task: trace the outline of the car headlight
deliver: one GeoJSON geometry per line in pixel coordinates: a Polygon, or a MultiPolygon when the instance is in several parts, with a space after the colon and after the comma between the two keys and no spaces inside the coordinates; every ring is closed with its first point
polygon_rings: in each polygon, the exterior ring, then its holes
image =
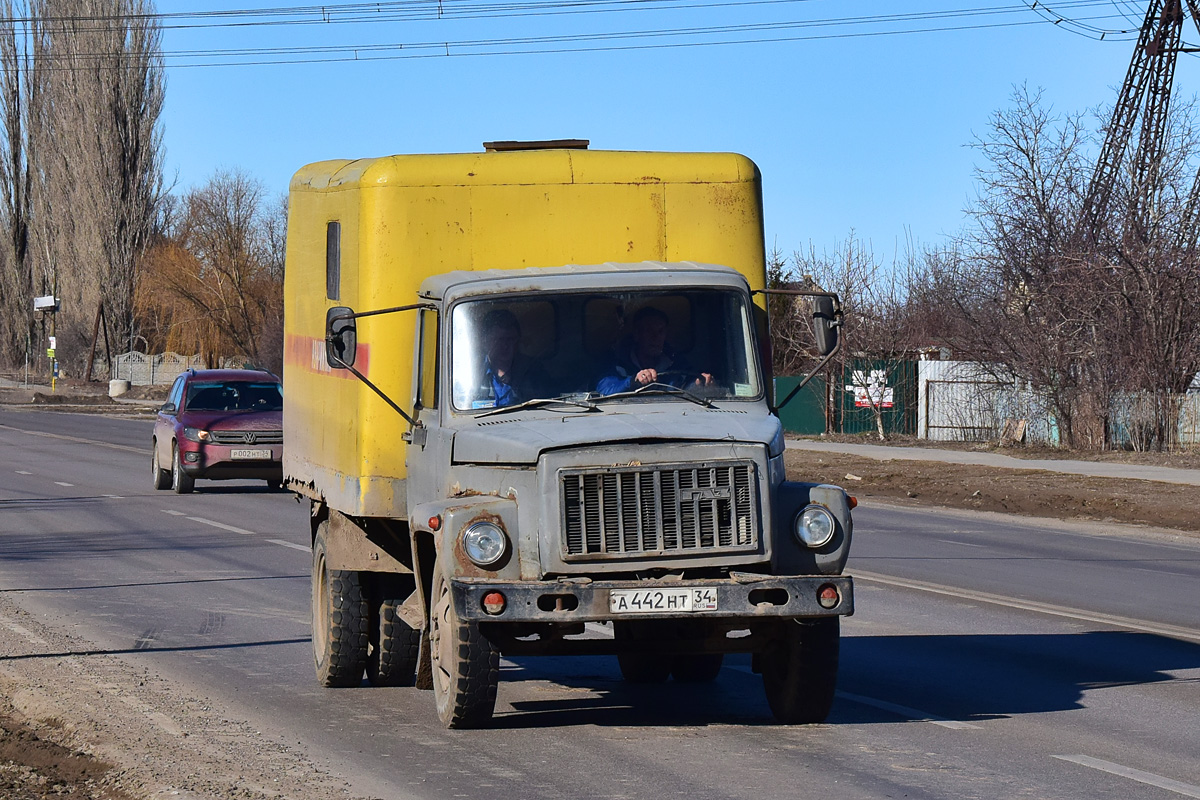
{"type": "Polygon", "coordinates": [[[794,535],[800,543],[810,548],[819,548],[830,542],[836,531],[836,522],[831,512],[823,506],[815,505],[809,505],[796,516],[794,524],[794,535]]]}
{"type": "Polygon", "coordinates": [[[185,427],[183,433],[185,438],[194,442],[202,442],[207,441],[210,437],[209,431],[192,427],[185,427]]]}
{"type": "Polygon", "coordinates": [[[507,538],[503,530],[496,524],[489,522],[476,522],[469,526],[461,536],[464,551],[470,560],[478,566],[485,567],[495,564],[503,557],[507,549],[507,538]]]}

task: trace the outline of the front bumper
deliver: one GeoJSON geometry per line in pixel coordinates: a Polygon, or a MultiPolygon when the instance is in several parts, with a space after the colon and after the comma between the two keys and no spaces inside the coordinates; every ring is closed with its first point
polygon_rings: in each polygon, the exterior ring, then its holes
{"type": "Polygon", "coordinates": [[[185,473],[195,478],[218,479],[255,479],[282,480],[282,459],[283,445],[241,446],[222,445],[206,442],[185,447],[181,445],[182,468],[185,473]],[[269,458],[247,459],[233,459],[232,452],[238,449],[257,449],[271,452],[269,458]]]}
{"type": "Polygon", "coordinates": [[[451,578],[452,595],[459,618],[466,620],[496,622],[579,622],[648,619],[683,619],[792,618],[846,616],[853,614],[853,582],[851,576],[766,576],[736,573],[729,578],[674,581],[581,581],[577,579],[554,581],[503,581],[469,578],[451,578]],[[610,593],[615,590],[716,589],[717,609],[678,612],[664,611],[623,613],[610,611],[610,593]],[[484,610],[483,598],[491,592],[503,593],[506,603],[501,614],[491,614],[484,610]],[[818,592],[826,586],[833,586],[838,592],[838,603],[828,608],[818,604],[818,592]]]}

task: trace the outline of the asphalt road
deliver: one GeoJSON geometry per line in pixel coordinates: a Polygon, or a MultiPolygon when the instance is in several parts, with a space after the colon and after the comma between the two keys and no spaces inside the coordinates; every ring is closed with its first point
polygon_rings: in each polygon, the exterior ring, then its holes
{"type": "Polygon", "coordinates": [[[348,779],[354,793],[387,798],[816,798],[1200,798],[1200,540],[1113,526],[1036,523],[1012,517],[880,506],[860,507],[849,573],[857,575],[857,615],[845,621],[839,696],[827,724],[791,728],[775,726],[747,659],[730,659],[714,686],[628,687],[610,658],[504,660],[495,727],[485,731],[445,731],[438,725],[430,694],[413,689],[322,690],[315,684],[309,639],[309,560],[305,506],[260,484],[199,482],[197,494],[184,496],[150,490],[149,422],[55,413],[0,411],[0,590],[7,599],[93,644],[95,650],[146,663],[348,779]]]}

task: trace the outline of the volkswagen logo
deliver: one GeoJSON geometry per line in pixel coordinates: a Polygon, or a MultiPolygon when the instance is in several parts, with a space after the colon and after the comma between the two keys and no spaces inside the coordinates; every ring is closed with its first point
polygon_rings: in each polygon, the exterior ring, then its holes
{"type": "Polygon", "coordinates": [[[257,435],[253,432],[244,432],[242,438],[246,444],[255,444],[257,440],[257,435]]]}

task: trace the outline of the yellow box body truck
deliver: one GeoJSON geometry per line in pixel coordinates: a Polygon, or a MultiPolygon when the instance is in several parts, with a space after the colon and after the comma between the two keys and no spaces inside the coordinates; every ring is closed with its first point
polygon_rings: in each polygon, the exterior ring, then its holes
{"type": "MultiPolygon", "coordinates": [[[[327,686],[410,685],[432,690],[443,723],[454,728],[483,724],[494,713],[499,655],[613,653],[627,681],[714,680],[726,652],[752,652],[775,716],[788,722],[824,719],[836,684],[839,618],[853,611],[852,581],[842,574],[852,535],[851,500],[837,487],[785,480],[782,429],[774,412],[765,339],[765,266],[759,170],[736,154],[591,151],[580,141],[496,143],[475,154],[406,155],[311,164],[291,182],[285,291],[285,481],[312,504],[314,654],[319,682],[327,686]],[[587,622],[602,623],[608,637],[584,631],[587,622]]],[[[836,301],[816,293],[814,323],[822,353],[836,348],[836,301]]]]}

